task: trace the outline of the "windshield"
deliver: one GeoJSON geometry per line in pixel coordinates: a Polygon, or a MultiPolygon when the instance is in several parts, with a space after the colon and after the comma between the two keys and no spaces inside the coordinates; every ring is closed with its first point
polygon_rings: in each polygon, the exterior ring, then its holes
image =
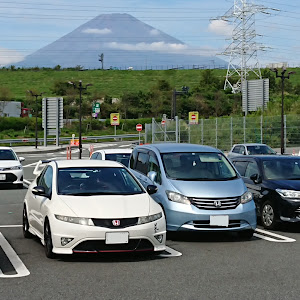
{"type": "Polygon", "coordinates": [[[144,193],[144,191],[130,173],[124,168],[98,167],[91,167],[85,168],[80,167],[76,168],[62,168],[58,170],[58,194],[63,195],[78,195],[76,196],[85,195],[131,195],[144,193]]]}
{"type": "Polygon", "coordinates": [[[300,180],[300,158],[296,158],[294,159],[288,159],[268,160],[264,160],[262,166],[263,164],[263,170],[266,178],[270,180],[300,180]]]}
{"type": "Polygon", "coordinates": [[[8,149],[4,149],[0,150],[0,160],[17,160],[17,158],[13,151],[12,151],[8,149]]]}
{"type": "Polygon", "coordinates": [[[130,157],[131,154],[129,153],[115,153],[113,154],[105,154],[105,160],[110,160],[119,162],[125,165],[126,166],[128,166],[130,157]]]}
{"type": "Polygon", "coordinates": [[[220,153],[204,153],[200,152],[198,153],[172,153],[162,154],[162,158],[167,176],[172,179],[179,180],[228,180],[236,178],[237,174],[226,158],[220,153]]]}
{"type": "Polygon", "coordinates": [[[272,149],[266,145],[254,145],[252,146],[247,146],[247,150],[249,155],[269,155],[276,154],[276,152],[272,149]]]}

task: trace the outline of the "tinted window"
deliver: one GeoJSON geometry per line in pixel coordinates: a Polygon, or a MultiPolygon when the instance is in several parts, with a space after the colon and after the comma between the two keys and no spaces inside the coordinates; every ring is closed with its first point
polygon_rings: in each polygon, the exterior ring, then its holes
{"type": "Polygon", "coordinates": [[[130,153],[116,153],[114,154],[105,154],[105,159],[107,160],[111,160],[119,162],[125,165],[126,166],[128,166],[130,157],[130,153]]]}
{"type": "Polygon", "coordinates": [[[245,173],[245,177],[250,178],[251,175],[255,174],[259,174],[259,170],[257,165],[256,162],[249,162],[249,163],[246,168],[245,173]]]}
{"type": "MultiPolygon", "coordinates": [[[[98,152],[96,152],[92,154],[91,159],[97,159],[98,155],[98,152]]],[[[101,156],[100,154],[100,158],[101,160],[101,156]]]]}
{"type": "Polygon", "coordinates": [[[130,158],[130,168],[134,169],[135,168],[138,151],[137,150],[133,150],[133,151],[130,158]]]}
{"type": "Polygon", "coordinates": [[[155,171],[157,173],[157,177],[156,182],[160,184],[161,182],[161,173],[158,161],[155,154],[154,153],[150,153],[150,155],[148,165],[148,172],[153,171],[155,171]]]}
{"type": "Polygon", "coordinates": [[[234,165],[240,174],[241,176],[245,176],[245,171],[248,164],[248,162],[242,161],[237,161],[233,162],[234,165]]]}
{"type": "Polygon", "coordinates": [[[77,196],[82,195],[127,195],[140,194],[144,192],[137,181],[134,178],[125,168],[98,167],[78,168],[61,168],[58,172],[58,194],[65,195],[73,195],[77,196]]]}
{"type": "Polygon", "coordinates": [[[227,180],[236,178],[237,174],[228,161],[221,153],[204,153],[200,152],[198,153],[172,153],[162,154],[162,158],[164,165],[165,170],[167,177],[174,179],[181,180],[227,180]]]}
{"type": "Polygon", "coordinates": [[[138,153],[137,161],[135,169],[138,171],[139,171],[144,174],[147,175],[148,170],[147,169],[147,163],[149,156],[148,154],[141,152],[138,153]]]}
{"type": "Polygon", "coordinates": [[[232,152],[237,153],[239,153],[241,146],[237,146],[233,148],[232,152]]]}
{"type": "Polygon", "coordinates": [[[17,160],[17,158],[13,151],[12,151],[8,149],[4,149],[0,150],[0,160],[17,160]]]}
{"type": "Polygon", "coordinates": [[[251,155],[262,155],[266,154],[267,155],[272,154],[276,154],[276,152],[272,149],[269,147],[265,145],[255,145],[253,146],[247,146],[248,154],[251,155]]]}
{"type": "Polygon", "coordinates": [[[39,179],[39,183],[37,184],[43,186],[45,188],[45,192],[49,194],[51,193],[52,189],[52,188],[53,170],[51,166],[47,166],[45,170],[39,179]]]}
{"type": "Polygon", "coordinates": [[[262,165],[263,167],[264,173],[266,178],[272,180],[282,180],[280,179],[289,180],[300,180],[300,158],[296,158],[294,159],[282,159],[275,160],[277,159],[263,161],[262,165]]]}

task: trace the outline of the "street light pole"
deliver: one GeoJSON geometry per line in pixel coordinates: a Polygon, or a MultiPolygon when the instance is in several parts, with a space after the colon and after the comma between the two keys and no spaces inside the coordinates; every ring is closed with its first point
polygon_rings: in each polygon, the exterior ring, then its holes
{"type": "Polygon", "coordinates": [[[273,69],[270,70],[276,73],[276,78],[281,78],[281,90],[282,94],[281,101],[281,154],[283,155],[285,151],[284,142],[284,81],[285,79],[289,79],[291,74],[295,74],[295,72],[289,72],[287,76],[285,76],[286,70],[285,66],[284,68],[283,66],[281,73],[281,75],[278,74],[278,70],[277,68],[273,69]]]}
{"type": "Polygon", "coordinates": [[[37,125],[38,121],[37,123],[38,117],[38,106],[37,99],[38,97],[43,95],[43,93],[37,94],[35,94],[30,90],[27,91],[31,94],[31,96],[35,97],[35,147],[37,150],[38,140],[38,133],[37,135],[38,131],[37,125]]]}
{"type": "Polygon", "coordinates": [[[72,85],[73,85],[73,87],[78,89],[80,93],[79,111],[79,159],[83,158],[82,157],[82,92],[83,90],[87,90],[87,87],[93,85],[91,84],[86,84],[84,87],[82,84],[82,80],[79,80],[79,81],[78,85],[70,81],[68,83],[72,85]]]}

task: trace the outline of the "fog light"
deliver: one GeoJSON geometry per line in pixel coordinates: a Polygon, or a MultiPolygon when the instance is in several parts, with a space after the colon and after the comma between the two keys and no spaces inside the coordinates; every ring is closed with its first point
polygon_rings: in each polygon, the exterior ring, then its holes
{"type": "Polygon", "coordinates": [[[61,240],[61,245],[64,246],[71,242],[73,239],[73,238],[62,237],[61,240]]]}
{"type": "Polygon", "coordinates": [[[163,235],[161,233],[160,235],[156,235],[155,238],[160,242],[158,243],[162,243],[163,239],[163,235]]]}

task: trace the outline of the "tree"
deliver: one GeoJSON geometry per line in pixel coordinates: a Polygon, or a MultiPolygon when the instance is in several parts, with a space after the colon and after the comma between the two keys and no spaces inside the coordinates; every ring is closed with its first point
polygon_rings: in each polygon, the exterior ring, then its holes
{"type": "Polygon", "coordinates": [[[10,89],[6,87],[1,87],[0,90],[0,116],[2,115],[6,106],[8,102],[12,100],[13,96],[12,97],[12,93],[10,89]]]}

